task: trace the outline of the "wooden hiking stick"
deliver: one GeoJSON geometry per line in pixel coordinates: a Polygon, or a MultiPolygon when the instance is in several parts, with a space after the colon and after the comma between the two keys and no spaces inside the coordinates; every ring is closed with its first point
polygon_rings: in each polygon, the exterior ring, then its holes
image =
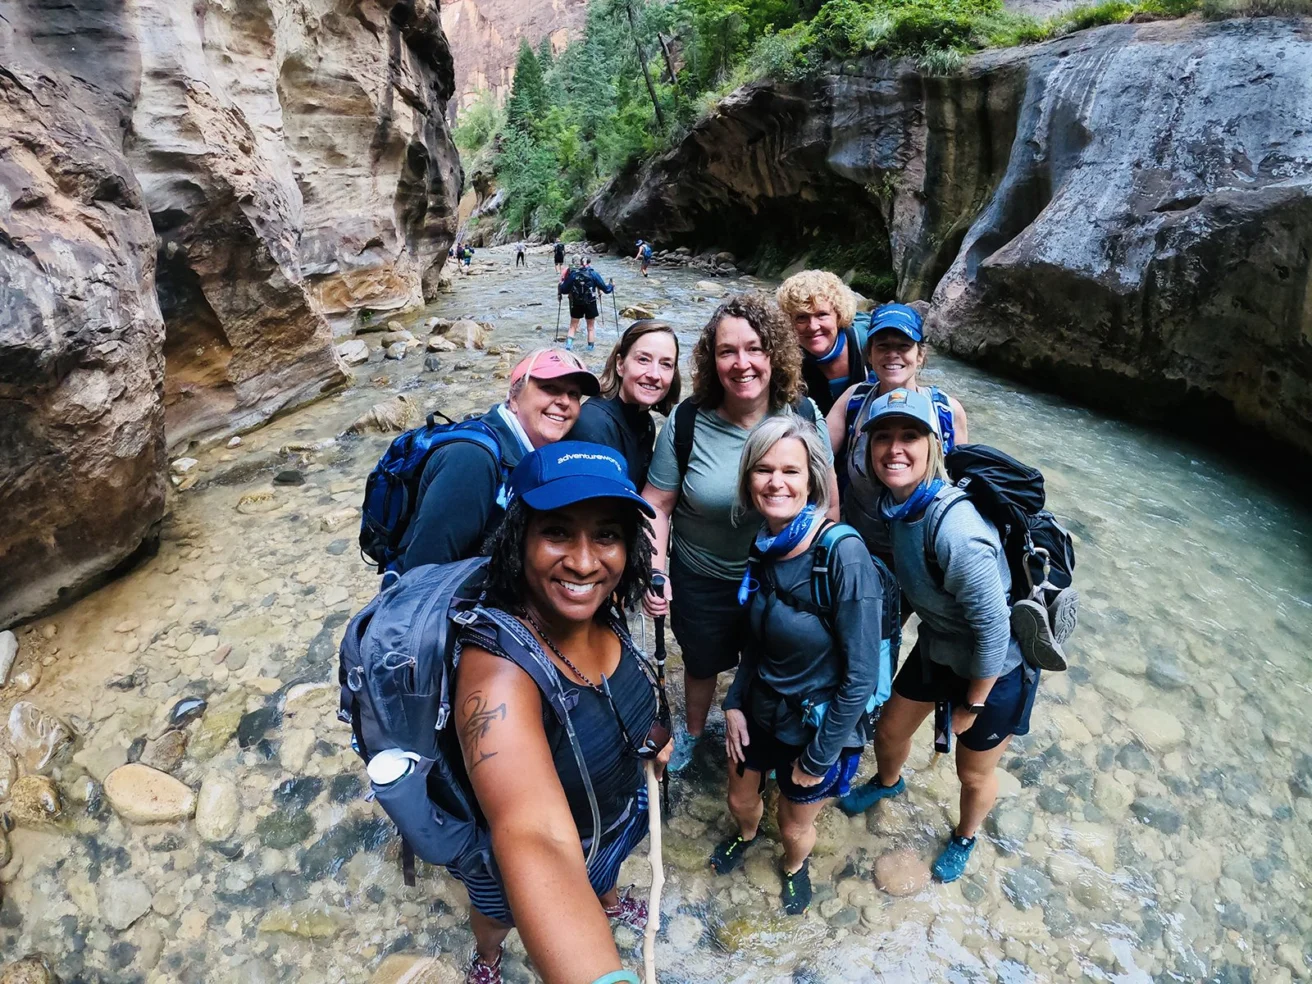
{"type": "Polygon", "coordinates": [[[655,940],[660,927],[660,911],[661,897],[664,881],[662,853],[660,795],[660,790],[655,771],[655,761],[649,760],[645,763],[649,816],[649,859],[652,870],[652,879],[648,904],[648,917],[643,946],[645,983],[657,984],[655,964],[655,940]]]}

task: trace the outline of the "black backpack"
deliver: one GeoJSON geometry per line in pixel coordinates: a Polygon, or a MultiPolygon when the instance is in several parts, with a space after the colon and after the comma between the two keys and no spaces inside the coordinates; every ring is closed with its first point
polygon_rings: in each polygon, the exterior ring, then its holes
{"type": "MultiPolygon", "coordinates": [[[[673,441],[681,486],[689,464],[695,438],[695,428],[699,405],[691,399],[686,399],[675,408],[673,416],[674,436],[673,441]]],[[[804,396],[793,409],[798,415],[818,426],[815,406],[811,399],[804,396]]]]}
{"type": "Polygon", "coordinates": [[[585,306],[595,298],[595,286],[590,278],[586,274],[584,269],[578,269],[570,274],[570,281],[568,289],[571,300],[576,306],[585,306]]]}
{"type": "Polygon", "coordinates": [[[513,661],[532,678],[568,734],[588,793],[596,831],[600,829],[600,815],[582,753],[569,718],[569,702],[559,676],[517,619],[481,605],[487,557],[476,557],[447,564],[418,566],[390,583],[349,623],[339,651],[340,720],[351,724],[353,748],[366,763],[383,750],[400,749],[415,765],[404,777],[384,785],[371,784],[375,797],[401,832],[406,885],[414,885],[413,857],[466,870],[491,861],[491,838],[467,775],[451,714],[459,632],[475,632],[481,646],[513,661]]]}
{"type": "Polygon", "coordinates": [[[997,528],[1012,576],[1011,603],[1040,593],[1044,604],[1050,603],[1060,589],[1071,586],[1075,562],[1072,536],[1047,509],[1043,473],[996,449],[982,444],[959,445],[945,456],[948,472],[963,495],[954,496],[942,506],[931,524],[927,524],[926,553],[934,579],[941,585],[943,572],[938,568],[935,546],[944,517],[959,502],[969,498],[982,517],[997,528]]]}

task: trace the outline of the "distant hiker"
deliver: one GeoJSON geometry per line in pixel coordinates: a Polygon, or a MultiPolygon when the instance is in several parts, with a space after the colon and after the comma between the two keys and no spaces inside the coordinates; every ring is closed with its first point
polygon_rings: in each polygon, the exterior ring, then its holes
{"type": "Polygon", "coordinates": [[[959,821],[931,870],[941,882],[960,879],[974,848],[976,833],[997,798],[996,769],[1013,735],[1027,735],[1040,672],[1027,666],[1011,629],[1009,597],[1013,577],[995,525],[984,519],[966,493],[951,484],[944,461],[937,409],[929,397],[915,390],[896,389],[878,398],[862,429],[868,434],[868,466],[885,490],[879,501],[880,514],[890,524],[898,581],[921,621],[916,645],[894,681],[893,694],[881,713],[876,732],[877,775],[842,799],[843,809],[856,814],[907,789],[901,771],[910,753],[912,737],[926,717],[940,708],[935,725],[936,744],[944,748],[957,737],[956,766],[961,783],[959,821]]]}
{"type": "Polygon", "coordinates": [[[608,448],[570,441],[528,453],[511,474],[506,518],[492,539],[484,603],[471,625],[461,631],[453,708],[468,777],[491,836],[494,865],[475,855],[468,867],[453,865],[449,871],[468,889],[475,949],[465,981],[475,984],[500,984],[503,943],[512,926],[517,927],[535,971],[550,982],[599,981],[638,984],[638,977],[622,970],[610,923],[615,920],[641,932],[648,918],[646,902],[616,890],[620,866],[648,832],[644,759],[668,760],[668,736],[659,726],[656,675],[629,636],[621,606],[633,606],[652,576],[645,518],[652,511],[623,473],[623,462],[608,448]],[[513,654],[526,650],[550,671],[553,689],[549,695],[513,654]],[[558,695],[567,690],[565,726],[554,712],[558,695]]]}
{"type": "Polygon", "coordinates": [[[813,898],[807,862],[816,840],[815,820],[826,804],[848,792],[873,729],[873,716],[892,688],[894,654],[884,642],[886,590],[897,591],[892,575],[878,570],[856,531],[826,521],[830,483],[829,452],[816,428],[799,417],[789,414],[764,419],[748,436],[740,459],[737,494],[739,511],[763,516],[743,586],[746,599],[748,644],[724,703],[729,770],[727,800],[739,832],[717,845],[709,861],[719,875],[736,870],[759,835],[766,778],[773,770],[779,790],[778,827],[784,850],[781,872],[783,908],[790,916],[804,913],[813,898]],[[817,570],[823,570],[823,585],[816,587],[817,570]]]}
{"type": "Polygon", "coordinates": [[[679,347],[673,327],[663,321],[641,320],[630,325],[610,354],[601,376],[601,395],[585,402],[568,439],[602,444],[619,452],[627,464],[628,476],[639,490],[644,487],[654,448],[656,431],[652,410],[667,418],[680,396],[681,379],[678,367],[679,347]]]}
{"type": "Polygon", "coordinates": [[[640,270],[643,277],[647,277],[653,254],[651,245],[640,239],[636,242],[637,250],[635,257],[640,263],[640,270]]]}
{"type": "Polygon", "coordinates": [[[614,291],[613,281],[608,283],[591,266],[589,260],[584,259],[581,265],[570,267],[558,286],[558,294],[568,295],[570,319],[565,349],[572,350],[575,335],[581,318],[587,321],[587,349],[594,352],[596,339],[595,322],[599,312],[595,290],[599,289],[608,294],[614,291]]]}
{"type": "Polygon", "coordinates": [[[474,249],[468,245],[464,247],[463,257],[464,265],[466,268],[470,267],[474,253],[474,249]]]}
{"type": "Polygon", "coordinates": [[[867,379],[867,368],[863,358],[865,337],[853,324],[856,308],[856,297],[840,278],[826,271],[805,270],[785,280],[777,290],[776,297],[781,309],[792,322],[803,352],[803,376],[810,395],[827,415],[838,396],[851,386],[867,379]]]}
{"type": "Polygon", "coordinates": [[[906,304],[884,304],[873,313],[865,354],[873,379],[850,388],[840,396],[828,414],[827,422],[843,489],[842,519],[859,530],[871,550],[895,568],[887,522],[880,516],[878,504],[884,489],[869,467],[868,432],[864,429],[880,396],[896,389],[912,389],[928,397],[934,406],[945,455],[959,444],[968,443],[966,413],[960,402],[935,386],[919,386],[918,373],[925,365],[927,352],[920,315],[906,304]]]}
{"type": "Polygon", "coordinates": [[[553,257],[556,273],[559,277],[561,274],[565,264],[565,245],[558,237],[553,244],[553,257]]]}
{"type": "Polygon", "coordinates": [[[450,441],[436,448],[425,464],[415,492],[416,509],[401,541],[402,571],[424,564],[441,564],[477,555],[487,535],[499,525],[504,510],[503,471],[514,467],[528,451],[564,439],[578,418],[581,397],[599,394],[599,382],[575,356],[557,349],[539,349],[522,359],[511,372],[507,400],[479,418],[496,439],[500,450],[500,462],[473,441],[450,441]]]}
{"type": "Polygon", "coordinates": [[[516,261],[516,269],[520,266],[526,266],[525,244],[522,242],[518,242],[515,247],[516,261]]]}
{"type": "MultiPolygon", "coordinates": [[[[671,766],[677,771],[689,763],[714,697],[717,675],[736,666],[746,638],[745,612],[737,596],[760,519],[754,511],[734,522],[739,456],[752,428],[764,418],[794,410],[814,422],[822,420],[816,406],[802,394],[799,351],[792,329],[771,299],[758,293],[732,296],[719,306],[700,334],[693,353],[693,395],[678,406],[659,435],[643,495],[656,508],[653,565],[668,576],[664,591],[644,598],[644,608],[651,617],[670,613],[673,632],[682,649],[685,669],[686,731],[678,732],[671,766]]],[[[836,486],[831,486],[827,502],[836,503],[836,486]]],[[[827,432],[820,426],[820,437],[827,448],[827,432]]]]}

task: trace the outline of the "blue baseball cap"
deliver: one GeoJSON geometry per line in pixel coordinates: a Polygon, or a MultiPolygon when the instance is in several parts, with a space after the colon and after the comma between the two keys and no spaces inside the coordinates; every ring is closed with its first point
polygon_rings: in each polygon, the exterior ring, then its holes
{"type": "Polygon", "coordinates": [[[906,305],[895,303],[890,303],[881,306],[873,313],[867,338],[867,346],[878,331],[889,329],[898,331],[917,343],[923,342],[923,319],[914,309],[906,305]]]}
{"type": "Polygon", "coordinates": [[[862,431],[869,431],[875,428],[881,420],[893,417],[908,417],[922,424],[935,436],[940,436],[936,410],[930,398],[917,391],[898,388],[877,398],[873,404],[869,418],[862,427],[862,431]]]}
{"type": "Polygon", "coordinates": [[[614,450],[602,445],[576,441],[560,441],[528,453],[512,471],[508,488],[510,500],[521,496],[528,506],[538,511],[550,511],[592,499],[621,499],[637,506],[650,518],[656,516],[653,507],[639,495],[628,476],[626,463],[614,450]]]}

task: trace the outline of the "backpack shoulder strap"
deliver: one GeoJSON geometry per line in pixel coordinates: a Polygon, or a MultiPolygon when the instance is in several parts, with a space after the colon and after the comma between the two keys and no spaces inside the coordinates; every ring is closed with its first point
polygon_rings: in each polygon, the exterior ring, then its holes
{"type": "Polygon", "coordinates": [[[850,448],[856,425],[861,409],[867,400],[875,391],[875,384],[867,381],[857,385],[854,391],[848,400],[845,410],[845,421],[846,443],[845,447],[850,448]]]}
{"type": "Polygon", "coordinates": [[[833,573],[830,561],[834,550],[841,541],[853,536],[860,538],[860,533],[852,526],[840,523],[833,523],[823,527],[816,540],[811,582],[812,594],[816,606],[825,613],[832,611],[833,605],[833,573]]]}
{"type": "Polygon", "coordinates": [[[869,371],[866,365],[862,349],[860,334],[853,323],[845,329],[848,343],[849,379],[856,382],[861,382],[869,377],[869,371]]]}
{"type": "Polygon", "coordinates": [[[694,443],[696,420],[699,408],[697,404],[690,399],[679,404],[674,413],[674,446],[678,468],[680,487],[688,468],[694,443]]]}
{"type": "Polygon", "coordinates": [[[956,445],[953,414],[950,400],[946,393],[936,386],[930,386],[930,393],[931,402],[936,411],[944,452],[948,453],[954,449],[956,445]]]}
{"type": "Polygon", "coordinates": [[[808,396],[803,395],[793,408],[796,413],[813,424],[817,424],[817,407],[813,400],[808,396]]]}
{"type": "Polygon", "coordinates": [[[498,609],[480,607],[454,615],[451,619],[462,626],[460,645],[474,644],[512,662],[529,675],[542,693],[559,721],[564,722],[567,713],[559,680],[553,667],[540,650],[526,628],[514,617],[498,609]]]}
{"type": "Polygon", "coordinates": [[[964,491],[956,489],[955,493],[945,498],[925,527],[925,554],[927,568],[936,585],[942,589],[944,573],[938,560],[936,544],[941,527],[948,513],[960,502],[968,498],[964,491]]]}

